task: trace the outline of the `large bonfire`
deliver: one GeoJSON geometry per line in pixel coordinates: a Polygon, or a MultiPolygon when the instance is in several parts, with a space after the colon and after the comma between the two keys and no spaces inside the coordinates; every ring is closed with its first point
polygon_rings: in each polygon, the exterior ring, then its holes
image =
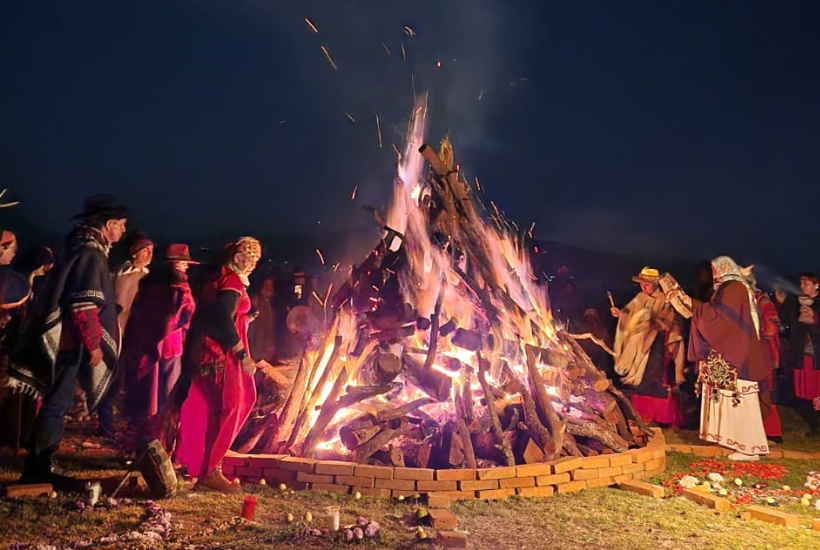
{"type": "Polygon", "coordinates": [[[438,152],[423,143],[427,103],[418,103],[409,124],[404,154],[400,158],[392,202],[386,217],[375,216],[383,231],[382,239],[327,303],[330,319],[320,333],[308,339],[287,399],[263,421],[252,427],[240,450],[285,453],[306,457],[337,458],[364,463],[444,468],[540,462],[564,455],[581,456],[622,451],[645,440],[648,431],[628,401],[592,363],[573,336],[560,329],[552,318],[546,284],[534,274],[528,253],[527,233],[505,219],[496,208],[488,212],[478,194],[460,175],[448,140],[443,141],[438,152]]]}

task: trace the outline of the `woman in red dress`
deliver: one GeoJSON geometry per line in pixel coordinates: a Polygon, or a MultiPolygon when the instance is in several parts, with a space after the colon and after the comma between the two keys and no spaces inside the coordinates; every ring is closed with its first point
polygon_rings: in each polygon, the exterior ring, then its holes
{"type": "Polygon", "coordinates": [[[222,267],[218,276],[203,287],[195,315],[192,321],[184,356],[184,366],[190,371],[191,383],[187,398],[182,406],[180,420],[180,440],[176,455],[177,461],[187,467],[190,474],[198,478],[196,488],[226,492],[238,491],[239,487],[229,482],[222,474],[220,464],[250,413],[256,398],[256,391],[253,377],[256,367],[249,353],[247,334],[250,321],[251,301],[247,293],[248,277],[255,268],[262,252],[260,242],[250,237],[244,237],[228,246],[228,260],[222,267]]]}

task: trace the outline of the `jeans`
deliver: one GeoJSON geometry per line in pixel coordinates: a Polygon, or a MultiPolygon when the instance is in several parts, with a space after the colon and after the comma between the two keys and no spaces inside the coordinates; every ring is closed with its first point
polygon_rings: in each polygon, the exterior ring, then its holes
{"type": "Polygon", "coordinates": [[[64,428],[64,417],[74,403],[76,382],[80,368],[88,366],[89,356],[80,350],[72,350],[58,353],[55,370],[62,372],[48,393],[44,396],[39,414],[36,420],[31,445],[31,451],[33,455],[39,455],[52,453],[56,451],[62,439],[64,428]]]}

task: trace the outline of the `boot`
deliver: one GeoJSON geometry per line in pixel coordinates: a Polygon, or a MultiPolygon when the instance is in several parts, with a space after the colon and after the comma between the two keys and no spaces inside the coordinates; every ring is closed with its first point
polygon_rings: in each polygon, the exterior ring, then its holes
{"type": "Polygon", "coordinates": [[[73,479],[67,472],[56,463],[53,456],[55,450],[48,450],[38,454],[30,451],[24,466],[23,472],[18,483],[25,484],[50,483],[57,486],[73,479]]]}
{"type": "Polygon", "coordinates": [[[233,493],[240,492],[241,488],[239,485],[231,483],[222,473],[220,465],[215,470],[199,478],[195,486],[195,489],[216,491],[224,493],[233,493]]]}

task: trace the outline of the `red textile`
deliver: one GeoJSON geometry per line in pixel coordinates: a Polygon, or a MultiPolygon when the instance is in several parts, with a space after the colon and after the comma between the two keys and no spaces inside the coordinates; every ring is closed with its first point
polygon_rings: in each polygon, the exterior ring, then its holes
{"type": "MultiPolygon", "coordinates": [[[[180,421],[180,442],[177,452],[177,460],[188,467],[189,473],[194,476],[201,476],[211,472],[217,467],[235,439],[251,411],[257,396],[253,378],[242,371],[241,363],[235,355],[228,350],[222,349],[214,339],[205,336],[203,343],[207,349],[200,359],[211,362],[218,356],[224,359],[224,368],[216,372],[194,375],[188,396],[182,407],[180,421]]],[[[212,288],[203,291],[203,300],[215,300],[219,292],[240,292],[234,318],[234,325],[244,347],[248,349],[247,334],[251,302],[238,275],[232,271],[224,270],[221,277],[212,288]]]]}
{"type": "Polygon", "coordinates": [[[761,391],[760,396],[764,430],[767,437],[782,437],[782,427],[777,408],[771,401],[771,390],[773,386],[773,370],[780,367],[780,320],[776,306],[765,292],[757,290],[755,296],[760,316],[760,336],[769,366],[767,381],[769,391],[761,391]]]}
{"type": "Polygon", "coordinates": [[[814,370],[814,357],[809,355],[803,355],[803,368],[793,370],[795,395],[799,399],[811,400],[820,397],[820,370],[814,370]]]}
{"type": "Polygon", "coordinates": [[[160,357],[164,358],[181,357],[183,352],[184,335],[190,325],[191,318],[195,309],[195,303],[188,282],[172,285],[172,287],[177,293],[177,302],[175,310],[172,316],[167,320],[165,335],[160,344],[160,357]]]}
{"type": "Polygon", "coordinates": [[[95,305],[85,309],[71,309],[71,323],[67,324],[66,329],[61,334],[60,349],[76,349],[80,343],[89,351],[99,349],[102,336],[102,330],[99,318],[98,309],[95,305]]]}
{"type": "Polygon", "coordinates": [[[631,401],[636,411],[645,421],[650,422],[654,421],[659,424],[679,426],[683,426],[683,415],[681,411],[680,401],[674,393],[670,391],[668,398],[661,398],[633,393],[631,397],[631,401]]]}

